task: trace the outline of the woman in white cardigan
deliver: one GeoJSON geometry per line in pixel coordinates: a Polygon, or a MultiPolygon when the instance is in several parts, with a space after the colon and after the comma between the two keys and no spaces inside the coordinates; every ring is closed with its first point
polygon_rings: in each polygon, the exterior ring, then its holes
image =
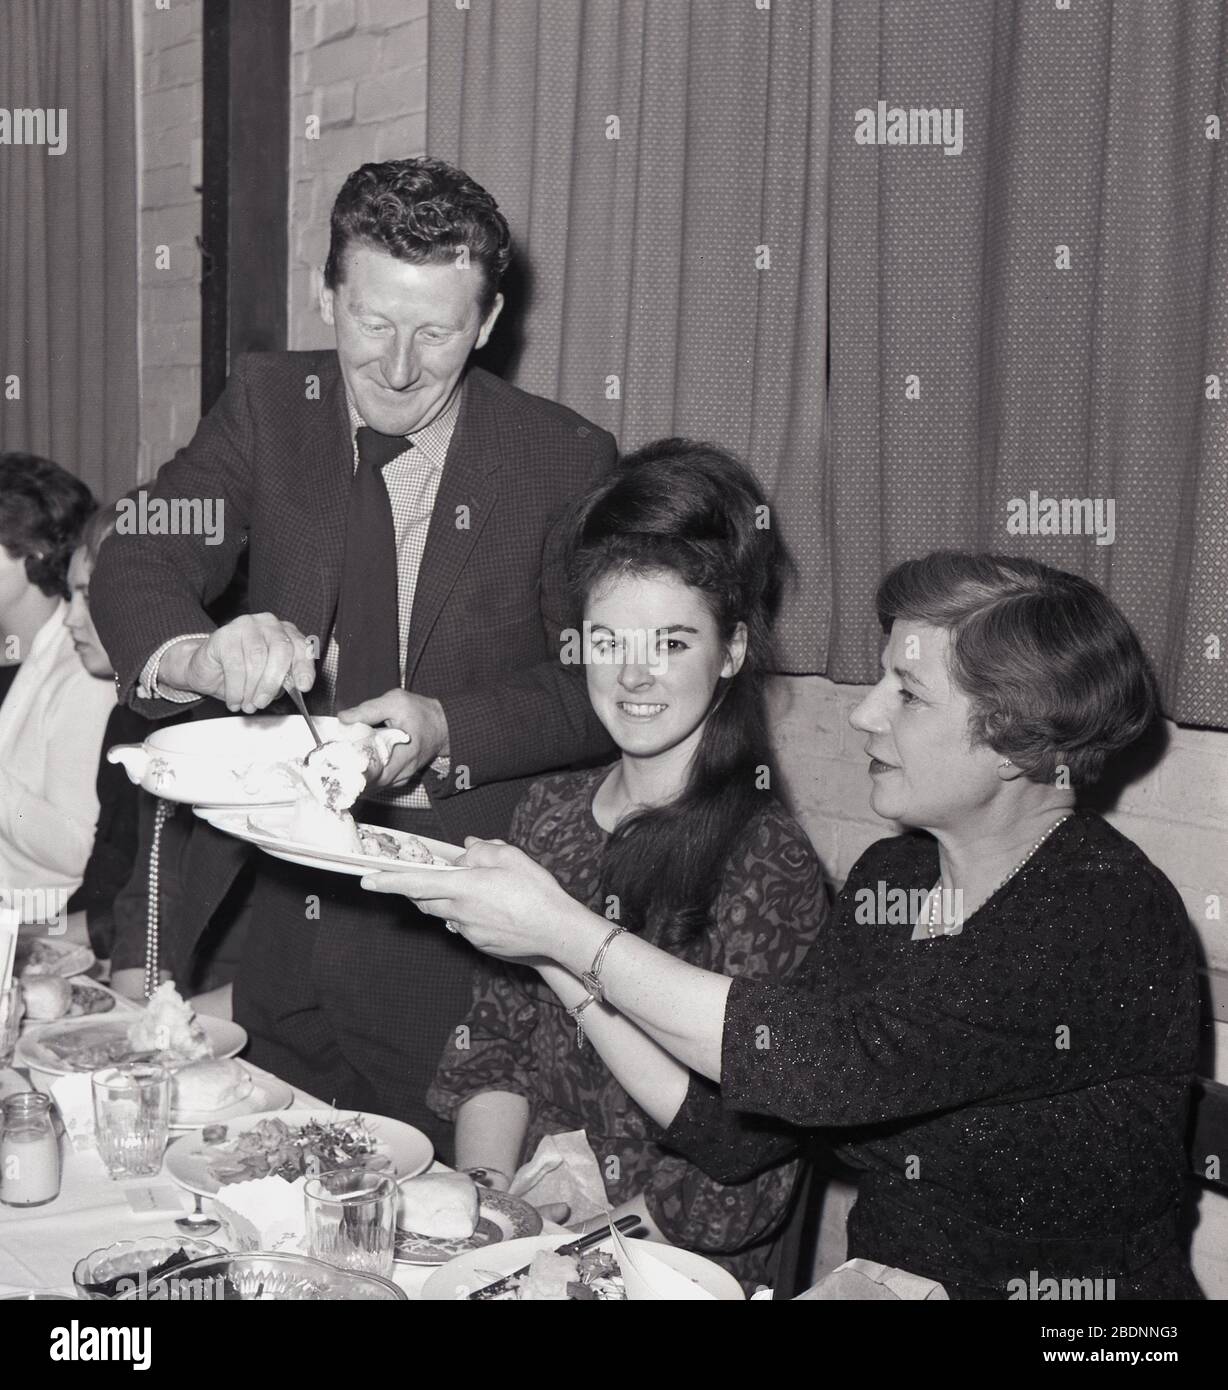
{"type": "Polygon", "coordinates": [[[91,849],[98,810],[95,782],[103,730],[117,699],[113,682],[91,674],[83,665],[65,621],[68,610],[67,567],[95,501],[87,486],[52,462],[26,453],[0,453],[0,664],[17,669],[0,703],[0,893],[29,920],[51,920],[79,885],[91,849]]]}

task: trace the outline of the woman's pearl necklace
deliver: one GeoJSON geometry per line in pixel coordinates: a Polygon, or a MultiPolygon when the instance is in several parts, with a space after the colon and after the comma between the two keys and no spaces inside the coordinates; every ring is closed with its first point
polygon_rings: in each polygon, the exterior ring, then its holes
{"type": "MultiPolygon", "coordinates": [[[[1071,818],[1074,813],[1068,813],[1057,820],[1034,844],[1019,863],[1014,866],[998,883],[989,896],[993,896],[1008,882],[1021,871],[1058,827],[1071,818]]],[[[936,886],[932,889],[927,913],[923,914],[926,921],[926,929],[928,937],[933,938],[946,932],[938,930],[942,896],[942,883],[941,876],[936,886]]]]}

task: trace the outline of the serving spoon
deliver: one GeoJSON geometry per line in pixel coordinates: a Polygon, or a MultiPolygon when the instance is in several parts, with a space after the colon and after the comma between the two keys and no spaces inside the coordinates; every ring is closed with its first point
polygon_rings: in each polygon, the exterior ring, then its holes
{"type": "Polygon", "coordinates": [[[321,737],[306,707],[302,693],[292,681],[288,675],[283,683],[283,687],[290,696],[298,711],[306,722],[315,743],[316,750],[324,746],[324,741],[321,737]]]}

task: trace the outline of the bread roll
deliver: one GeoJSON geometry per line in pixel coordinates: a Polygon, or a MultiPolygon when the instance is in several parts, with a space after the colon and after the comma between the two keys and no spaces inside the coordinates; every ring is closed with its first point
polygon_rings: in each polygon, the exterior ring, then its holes
{"type": "Polygon", "coordinates": [[[47,1021],[56,1020],[65,1016],[72,1004],[72,990],[68,980],[59,976],[45,975],[23,976],[22,982],[27,1018],[33,1021],[47,1021]]]}
{"type": "Polygon", "coordinates": [[[467,1239],[476,1232],[479,1212],[479,1196],[477,1186],[469,1175],[462,1173],[428,1173],[405,1181],[400,1186],[398,1225],[404,1230],[426,1237],[444,1239],[467,1239]]]}
{"type": "Polygon", "coordinates": [[[194,1063],[177,1071],[173,1076],[174,1108],[178,1113],[209,1113],[221,1110],[245,1098],[252,1092],[254,1082],[247,1070],[232,1059],[211,1059],[194,1063]]]}

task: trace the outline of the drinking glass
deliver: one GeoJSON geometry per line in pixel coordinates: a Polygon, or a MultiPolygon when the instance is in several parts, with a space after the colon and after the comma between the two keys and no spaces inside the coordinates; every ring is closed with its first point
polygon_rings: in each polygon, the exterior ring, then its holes
{"type": "Polygon", "coordinates": [[[107,1068],[93,1074],[92,1083],[97,1148],[112,1178],[121,1178],[155,1175],[159,1172],[168,1135],[171,1086],[170,1073],[162,1067],[146,1064],[126,1064],[107,1068]]]}
{"type": "Polygon", "coordinates": [[[393,1271],[394,1237],[398,1190],[394,1180],[356,1167],[333,1171],[307,1181],[304,1190],[308,1254],[342,1269],[390,1277],[393,1271]]]}
{"type": "Polygon", "coordinates": [[[24,1010],[24,999],[21,984],[14,983],[10,988],[0,989],[0,1067],[5,1067],[10,1063],[17,1043],[24,1010]]]}

